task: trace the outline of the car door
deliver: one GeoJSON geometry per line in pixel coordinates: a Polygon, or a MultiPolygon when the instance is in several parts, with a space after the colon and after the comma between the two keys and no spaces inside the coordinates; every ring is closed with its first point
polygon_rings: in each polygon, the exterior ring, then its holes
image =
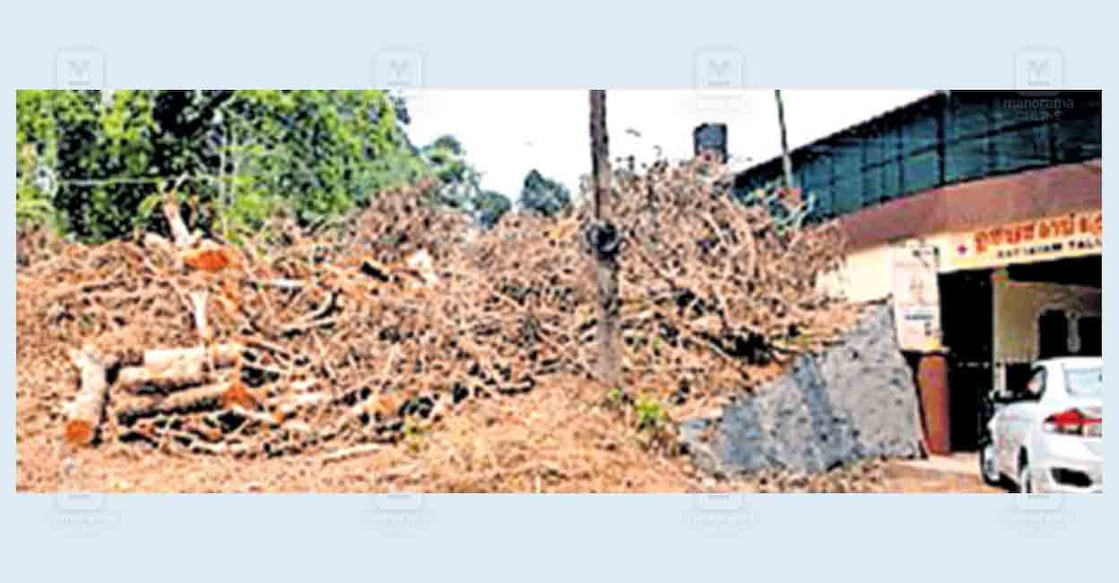
{"type": "Polygon", "coordinates": [[[1036,415],[1040,399],[1045,391],[1047,373],[1045,367],[1037,367],[1033,371],[1025,389],[1017,393],[1013,402],[1007,404],[1000,413],[1000,439],[996,446],[1000,471],[1014,477],[1018,470],[1019,453],[1027,440],[1036,415]]]}

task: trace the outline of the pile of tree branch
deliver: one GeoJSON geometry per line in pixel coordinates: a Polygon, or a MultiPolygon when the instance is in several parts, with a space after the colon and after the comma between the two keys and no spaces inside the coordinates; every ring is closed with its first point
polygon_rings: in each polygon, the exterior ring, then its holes
{"type": "Polygon", "coordinates": [[[656,164],[642,172],[620,172],[616,178],[619,196],[615,206],[625,240],[622,274],[623,329],[626,333],[630,371],[643,372],[651,384],[664,383],[674,370],[684,393],[698,385],[749,386],[749,368],[785,361],[791,354],[815,348],[835,332],[816,320],[830,302],[817,284],[818,275],[839,268],[843,244],[842,232],[831,222],[815,226],[803,225],[805,204],[798,192],[756,192],[737,199],[729,195],[731,178],[722,166],[701,160],[685,165],[656,164]]]}
{"type": "Polygon", "coordinates": [[[618,172],[613,192],[615,238],[588,237],[589,216],[580,212],[550,218],[508,214],[493,230],[481,231],[465,217],[442,210],[410,192],[382,193],[366,211],[342,223],[305,228],[277,219],[257,240],[235,245],[187,231],[175,204],[164,206],[174,240],[145,236],[143,243],[117,242],[95,247],[64,245],[58,253],[37,255],[18,271],[20,349],[51,350],[74,364],[80,387],[58,408],[70,443],[137,442],[177,451],[242,456],[277,456],[326,447],[342,457],[426,428],[472,399],[499,397],[531,390],[553,379],[578,377],[594,383],[596,309],[591,254],[599,245],[615,245],[619,260],[623,391],[651,391],[656,399],[677,403],[751,388],[752,369],[808,348],[834,331],[817,321],[828,302],[817,292],[816,277],[837,265],[842,243],[832,225],[804,226],[794,219],[804,204],[790,196],[732,199],[724,168],[705,160],[618,172]]]}

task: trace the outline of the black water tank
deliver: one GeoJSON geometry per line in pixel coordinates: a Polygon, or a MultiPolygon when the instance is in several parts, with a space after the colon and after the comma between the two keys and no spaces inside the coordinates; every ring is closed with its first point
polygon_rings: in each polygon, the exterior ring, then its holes
{"type": "Polygon", "coordinates": [[[705,151],[712,152],[720,162],[726,162],[727,158],[727,128],[726,124],[720,123],[705,123],[696,127],[693,132],[694,155],[698,156],[705,151]]]}

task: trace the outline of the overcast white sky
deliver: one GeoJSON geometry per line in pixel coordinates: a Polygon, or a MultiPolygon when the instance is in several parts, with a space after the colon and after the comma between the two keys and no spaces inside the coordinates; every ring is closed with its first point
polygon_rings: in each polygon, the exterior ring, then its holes
{"type": "MultiPolygon", "coordinates": [[[[482,173],[482,185],[516,200],[525,174],[533,168],[577,191],[580,177],[590,172],[588,97],[586,90],[427,89],[408,99],[412,122],[408,133],[415,144],[425,144],[444,134],[455,135],[464,146],[468,160],[482,173]]],[[[626,89],[607,92],[607,117],[611,157],[633,155],[640,161],[652,160],[658,145],[670,159],[684,159],[692,155],[692,129],[703,121],[728,123],[728,149],[734,165],[745,167],[779,155],[781,146],[773,90],[746,90],[729,99],[704,99],[693,90],[626,89]]],[[[790,146],[794,148],[924,96],[930,91],[898,90],[783,90],[790,146]]]]}

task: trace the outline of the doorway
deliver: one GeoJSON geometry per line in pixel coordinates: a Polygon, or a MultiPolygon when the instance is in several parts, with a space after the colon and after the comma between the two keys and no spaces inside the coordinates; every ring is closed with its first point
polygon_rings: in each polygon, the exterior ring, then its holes
{"type": "Polygon", "coordinates": [[[943,341],[948,351],[949,426],[951,446],[954,451],[973,451],[978,449],[986,416],[985,411],[989,406],[987,398],[993,384],[992,362],[993,358],[993,304],[991,270],[972,270],[939,275],[943,341]]]}

